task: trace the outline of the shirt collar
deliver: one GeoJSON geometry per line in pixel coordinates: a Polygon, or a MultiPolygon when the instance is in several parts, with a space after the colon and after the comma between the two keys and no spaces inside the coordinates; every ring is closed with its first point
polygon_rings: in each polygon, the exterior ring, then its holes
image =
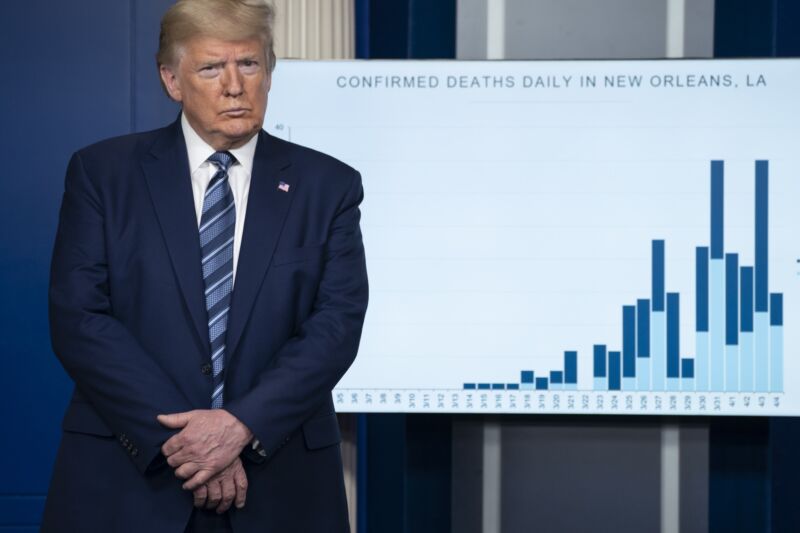
{"type": "MultiPolygon", "coordinates": [[[[206,143],[192,127],[189,123],[184,113],[181,113],[181,124],[186,145],[189,163],[190,173],[191,174],[201,167],[215,151],[211,146],[206,143]]],[[[248,174],[252,174],[252,170],[255,151],[258,138],[258,134],[256,134],[241,147],[229,150],[243,168],[248,174]]]]}

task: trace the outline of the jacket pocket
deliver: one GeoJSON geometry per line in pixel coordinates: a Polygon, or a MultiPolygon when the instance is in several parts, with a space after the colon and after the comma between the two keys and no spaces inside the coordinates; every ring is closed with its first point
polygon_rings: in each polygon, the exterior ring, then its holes
{"type": "Polygon", "coordinates": [[[113,432],[101,418],[90,404],[81,402],[72,402],[69,406],[62,422],[62,430],[69,432],[80,433],[105,437],[113,437],[113,432]]]}
{"type": "Polygon", "coordinates": [[[271,265],[276,266],[313,260],[321,258],[324,249],[324,245],[315,245],[296,248],[282,249],[277,249],[274,253],[271,265]]]}
{"type": "Polygon", "coordinates": [[[337,444],[341,442],[341,434],[337,418],[335,412],[330,414],[315,418],[310,420],[303,425],[303,431],[306,447],[310,450],[318,449],[337,444]]]}

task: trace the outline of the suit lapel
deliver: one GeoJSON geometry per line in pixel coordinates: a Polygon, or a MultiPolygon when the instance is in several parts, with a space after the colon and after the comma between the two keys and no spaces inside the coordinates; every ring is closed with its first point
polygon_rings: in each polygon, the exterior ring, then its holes
{"type": "Polygon", "coordinates": [[[256,147],[244,228],[237,269],[227,333],[227,358],[234,355],[254,302],[270,262],[293,198],[299,177],[290,173],[290,160],[288,156],[286,145],[278,141],[262,130],[256,147]],[[287,192],[278,188],[281,181],[289,183],[291,188],[287,192]]]}
{"type": "Polygon", "coordinates": [[[187,153],[179,120],[175,121],[151,147],[150,158],[143,162],[143,168],[149,190],[174,269],[177,281],[202,345],[208,351],[208,333],[201,265],[201,258],[196,213],[194,207],[187,153]]]}

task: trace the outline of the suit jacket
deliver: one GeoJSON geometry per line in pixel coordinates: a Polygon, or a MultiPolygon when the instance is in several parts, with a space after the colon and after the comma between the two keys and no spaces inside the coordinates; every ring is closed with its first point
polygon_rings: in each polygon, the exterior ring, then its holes
{"type": "MultiPolygon", "coordinates": [[[[106,140],[75,153],[69,164],[51,269],[50,318],[53,349],[77,386],[63,421],[63,435],[54,470],[44,516],[43,531],[183,532],[192,511],[192,499],[160,455],[160,446],[175,433],[156,422],[156,414],[210,408],[212,380],[199,240],[186,151],[180,121],[163,129],[106,140]]],[[[331,157],[260,132],[255,155],[245,223],[227,331],[225,408],[250,428],[267,452],[265,458],[246,447],[243,459],[250,484],[245,508],[230,510],[233,531],[331,532],[348,530],[338,428],[330,392],[356,356],[368,295],[365,260],[359,223],[362,188],[359,173],[331,157]],[[277,188],[280,181],[289,184],[289,192],[277,188]]]]}

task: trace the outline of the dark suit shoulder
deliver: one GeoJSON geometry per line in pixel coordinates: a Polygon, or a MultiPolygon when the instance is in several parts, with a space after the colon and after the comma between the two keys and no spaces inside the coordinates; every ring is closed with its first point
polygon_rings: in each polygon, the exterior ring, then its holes
{"type": "Polygon", "coordinates": [[[77,154],[85,164],[91,163],[116,162],[126,161],[131,158],[140,158],[149,151],[156,140],[163,135],[168,135],[172,126],[166,127],[144,132],[122,135],[102,140],[78,150],[77,154]]]}

